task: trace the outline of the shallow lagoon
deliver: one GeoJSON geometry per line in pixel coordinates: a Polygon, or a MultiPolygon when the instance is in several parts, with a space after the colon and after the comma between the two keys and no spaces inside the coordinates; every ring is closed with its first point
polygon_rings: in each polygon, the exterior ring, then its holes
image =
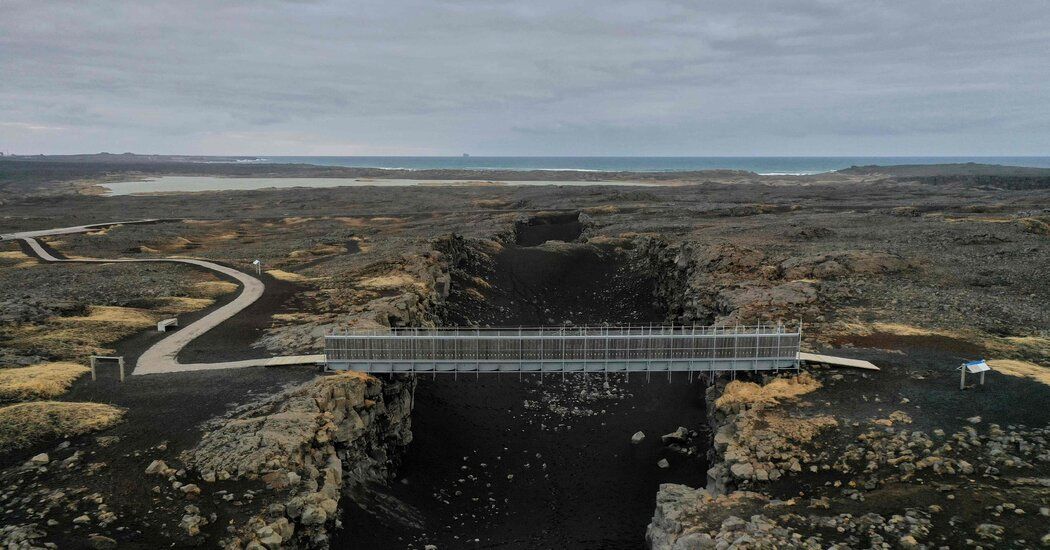
{"type": "Polygon", "coordinates": [[[144,180],[99,184],[110,191],[106,195],[111,196],[151,193],[173,193],[280,188],[313,187],[317,188],[378,186],[383,187],[510,185],[620,186],[653,186],[661,184],[624,181],[569,181],[549,180],[525,181],[457,180],[383,179],[367,178],[290,178],[256,177],[239,178],[204,176],[163,176],[144,180]]]}

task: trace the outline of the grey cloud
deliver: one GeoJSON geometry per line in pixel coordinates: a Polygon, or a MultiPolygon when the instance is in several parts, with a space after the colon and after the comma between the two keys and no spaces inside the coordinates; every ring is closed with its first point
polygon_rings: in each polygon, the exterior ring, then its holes
{"type": "Polygon", "coordinates": [[[457,154],[465,150],[475,154],[1045,154],[1050,145],[1046,66],[1050,66],[1049,6],[1042,0],[1008,2],[773,1],[591,0],[281,1],[38,2],[19,0],[0,3],[0,148],[20,152],[86,152],[98,150],[219,154],[457,154]]]}

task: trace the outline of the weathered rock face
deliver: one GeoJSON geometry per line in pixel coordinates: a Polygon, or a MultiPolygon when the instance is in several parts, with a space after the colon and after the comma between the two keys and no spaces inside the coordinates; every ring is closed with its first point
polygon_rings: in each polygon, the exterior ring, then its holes
{"type": "Polygon", "coordinates": [[[660,238],[646,236],[636,238],[632,248],[635,260],[657,280],[655,299],[667,308],[669,318],[678,323],[716,324],[751,323],[758,321],[817,317],[820,313],[820,286],[822,280],[859,275],[873,275],[900,271],[912,267],[908,261],[894,254],[866,251],[850,251],[806,257],[785,259],[771,258],[761,251],[728,243],[705,245],[688,241],[674,245],[660,238]]]}
{"type": "Polygon", "coordinates": [[[323,347],[324,335],[338,329],[354,328],[381,329],[388,327],[428,327],[437,324],[436,313],[447,298],[451,285],[449,269],[464,256],[464,239],[453,235],[434,239],[430,249],[418,254],[406,254],[395,259],[378,262],[361,271],[352,274],[353,283],[325,290],[326,299],[316,305],[317,311],[309,316],[270,329],[255,345],[284,355],[290,350],[298,350],[303,353],[320,351],[323,347]]]}
{"type": "MultiPolygon", "coordinates": [[[[856,548],[927,548],[918,542],[926,537],[931,527],[930,514],[919,508],[903,508],[902,513],[887,517],[876,513],[827,515],[797,510],[788,502],[771,500],[759,493],[741,491],[715,496],[703,489],[693,489],[681,485],[665,484],[659,489],[654,519],[647,529],[646,540],[651,550],[691,550],[733,548],[761,548],[814,549],[843,547],[856,548]],[[846,544],[834,544],[838,540],[845,540],[846,544]]],[[[989,525],[986,530],[993,533],[998,526],[989,525]]]]}
{"type": "Polygon", "coordinates": [[[739,380],[720,379],[706,389],[707,416],[714,442],[708,449],[708,486],[703,490],[680,485],[666,484],[660,487],[653,519],[647,530],[647,542],[653,550],[677,550],[728,547],[743,537],[758,547],[808,547],[804,545],[792,546],[802,539],[792,539],[793,531],[764,516],[750,515],[750,522],[733,514],[749,517],[748,511],[760,508],[769,501],[763,494],[736,489],[750,482],[775,480],[789,471],[798,471],[811,459],[800,445],[820,431],[836,424],[832,418],[789,418],[764,415],[765,408],[783,399],[792,399],[820,387],[819,383],[807,374],[792,378],[778,378],[765,385],[739,380]]]}
{"type": "Polygon", "coordinates": [[[793,258],[786,260],[779,265],[782,276],[789,279],[808,278],[828,278],[850,274],[870,274],[891,273],[901,271],[910,267],[909,263],[898,255],[880,252],[856,251],[848,251],[839,253],[793,258]]]}
{"type": "Polygon", "coordinates": [[[790,318],[809,311],[818,298],[814,283],[807,281],[786,281],[779,278],[780,271],[776,262],[769,260],[761,251],[729,244],[705,246],[690,242],[671,244],[661,239],[649,237],[639,237],[633,247],[635,258],[656,280],[656,299],[667,308],[668,316],[676,322],[702,324],[751,322],[760,320],[790,318]]]}
{"type": "Polygon", "coordinates": [[[747,505],[753,507],[768,502],[767,498],[757,493],[735,492],[730,495],[713,495],[704,489],[694,489],[680,484],[663,484],[657,494],[655,515],[646,532],[646,542],[652,550],[694,550],[729,546],[718,546],[719,542],[735,542],[737,536],[749,535],[756,547],[766,548],[757,544],[763,534],[770,530],[760,523],[758,517],[753,518],[754,525],[749,526],[747,522],[734,515],[735,509],[747,505]],[[709,531],[716,531],[715,536],[710,535],[709,531]]]}
{"type": "Polygon", "coordinates": [[[710,468],[708,490],[718,495],[738,486],[748,486],[751,482],[776,480],[790,472],[798,472],[819,458],[806,449],[806,444],[823,431],[837,426],[839,422],[827,415],[786,415],[770,410],[778,401],[793,399],[821,387],[820,382],[808,374],[804,373],[795,377],[775,379],[764,385],[738,380],[710,388],[707,395],[708,417],[713,435],[713,444],[709,449],[710,468]]]}
{"type": "Polygon", "coordinates": [[[267,547],[327,547],[327,527],[335,522],[343,486],[347,480],[382,479],[388,475],[396,451],[411,441],[410,423],[412,379],[382,383],[376,378],[360,373],[348,372],[324,377],[239,409],[205,435],[197,447],[183,456],[184,463],[200,472],[203,480],[262,479],[273,490],[287,490],[288,500],[249,520],[228,545],[234,548],[262,544],[267,547]]]}

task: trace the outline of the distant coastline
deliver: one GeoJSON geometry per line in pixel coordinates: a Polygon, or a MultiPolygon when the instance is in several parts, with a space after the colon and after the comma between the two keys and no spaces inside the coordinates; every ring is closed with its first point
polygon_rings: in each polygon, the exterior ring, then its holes
{"type": "Polygon", "coordinates": [[[978,164],[1041,168],[1050,168],[1050,157],[922,157],[868,157],[862,156],[844,157],[789,157],[767,156],[742,157],[541,157],[473,156],[469,157],[385,156],[267,156],[263,157],[242,157],[239,161],[264,164],[305,164],[354,168],[372,168],[398,170],[532,170],[578,172],[691,172],[711,170],[734,170],[774,176],[796,176],[820,174],[857,167],[874,165],[885,166],[911,165],[978,164]]]}
{"type": "Polygon", "coordinates": [[[975,158],[909,157],[756,157],[739,160],[738,169],[692,168],[698,165],[731,166],[730,157],[673,158],[669,157],[205,157],[172,155],[93,154],[89,155],[0,156],[0,190],[10,196],[72,193],[95,194],[250,189],[297,186],[315,187],[453,184],[458,185],[689,185],[703,183],[727,184],[758,181],[773,184],[808,184],[838,181],[873,181],[888,178],[906,178],[917,181],[1026,189],[1050,187],[1050,157],[999,157],[975,158]],[[493,169],[480,167],[503,164],[516,165],[512,168],[493,169]],[[106,185],[120,182],[139,182],[114,188],[106,185]],[[344,166],[353,163],[391,166],[344,166]],[[986,163],[932,161],[964,161],[977,159],[986,163]],[[233,179],[255,179],[261,181],[221,181],[233,179]],[[825,171],[799,169],[820,167],[825,171]]]}
{"type": "Polygon", "coordinates": [[[907,157],[849,156],[797,157],[773,156],[733,157],[724,156],[689,157],[497,156],[211,156],[112,154],[105,153],[89,155],[7,156],[0,159],[66,162],[95,162],[114,163],[145,162],[254,165],[306,165],[320,167],[383,170],[403,172],[434,171],[586,172],[607,173],[655,173],[721,171],[739,171],[771,176],[800,176],[820,174],[863,167],[958,165],[971,164],[1050,169],[1050,156],[975,156],[957,157],[913,156],[907,157]]]}

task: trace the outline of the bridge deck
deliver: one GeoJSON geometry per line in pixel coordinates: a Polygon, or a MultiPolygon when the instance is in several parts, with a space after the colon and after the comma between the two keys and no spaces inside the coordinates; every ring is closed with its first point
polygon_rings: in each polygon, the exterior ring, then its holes
{"type": "Polygon", "coordinates": [[[779,324],[744,327],[611,327],[460,329],[392,329],[385,331],[351,331],[326,335],[326,359],[329,370],[351,370],[380,373],[497,372],[636,372],[777,370],[798,367],[798,353],[801,334],[800,327],[789,329],[779,324]]]}

